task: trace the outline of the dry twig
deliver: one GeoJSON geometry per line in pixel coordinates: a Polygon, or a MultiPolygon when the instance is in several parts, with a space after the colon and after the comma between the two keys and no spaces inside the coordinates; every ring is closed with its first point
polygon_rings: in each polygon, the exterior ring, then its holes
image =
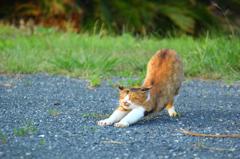
{"type": "Polygon", "coordinates": [[[181,128],[179,131],[184,134],[187,135],[201,137],[205,137],[220,138],[240,138],[240,134],[207,134],[192,132],[181,128]]]}

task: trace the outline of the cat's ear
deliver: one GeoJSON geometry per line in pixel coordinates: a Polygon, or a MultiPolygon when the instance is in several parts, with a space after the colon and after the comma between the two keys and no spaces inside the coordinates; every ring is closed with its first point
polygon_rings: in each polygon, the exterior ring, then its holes
{"type": "Polygon", "coordinates": [[[153,86],[149,87],[145,87],[141,88],[141,91],[145,92],[150,90],[152,87],[153,86]]]}
{"type": "Polygon", "coordinates": [[[125,88],[122,86],[118,86],[119,91],[120,90],[123,90],[125,88]]]}

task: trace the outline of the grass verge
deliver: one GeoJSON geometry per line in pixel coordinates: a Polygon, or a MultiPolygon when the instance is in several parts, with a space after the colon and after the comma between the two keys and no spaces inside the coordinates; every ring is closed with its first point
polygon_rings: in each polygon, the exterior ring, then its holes
{"type": "Polygon", "coordinates": [[[92,35],[85,33],[78,34],[66,32],[58,32],[53,29],[36,28],[35,34],[30,35],[25,32],[9,26],[4,25],[0,25],[0,73],[31,73],[46,72],[52,74],[59,74],[68,75],[76,77],[83,77],[90,79],[91,85],[95,86],[100,84],[99,79],[107,78],[112,76],[129,77],[138,77],[141,81],[144,77],[147,63],[151,56],[158,50],[162,48],[171,48],[177,50],[183,60],[186,77],[198,77],[212,79],[221,79],[234,81],[240,79],[240,37],[229,37],[225,35],[211,36],[206,36],[195,39],[189,36],[171,37],[162,39],[153,37],[136,38],[127,33],[120,36],[112,36],[108,35],[104,36],[97,35],[92,35]]]}

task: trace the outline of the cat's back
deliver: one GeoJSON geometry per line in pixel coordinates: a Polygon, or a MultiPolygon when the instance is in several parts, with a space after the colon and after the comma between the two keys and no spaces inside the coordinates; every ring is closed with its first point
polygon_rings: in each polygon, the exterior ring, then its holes
{"type": "Polygon", "coordinates": [[[169,67],[175,62],[179,60],[179,58],[176,52],[176,51],[168,49],[163,49],[158,51],[152,56],[152,57],[148,63],[148,66],[149,70],[156,71],[160,69],[158,68],[165,68],[169,67]]]}
{"type": "Polygon", "coordinates": [[[183,68],[181,60],[176,51],[169,49],[163,49],[158,51],[152,56],[152,57],[148,63],[147,70],[147,74],[144,83],[145,86],[158,85],[160,84],[163,85],[167,83],[175,85],[175,83],[178,83],[182,81],[183,79],[183,68]]]}

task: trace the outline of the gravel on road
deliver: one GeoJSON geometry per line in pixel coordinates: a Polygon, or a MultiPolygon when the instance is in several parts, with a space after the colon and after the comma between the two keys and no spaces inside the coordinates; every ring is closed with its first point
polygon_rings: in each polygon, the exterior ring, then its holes
{"type": "Polygon", "coordinates": [[[234,159],[240,159],[240,139],[228,138],[214,138],[186,136],[179,132],[180,127],[181,128],[202,133],[221,134],[240,134],[240,87],[239,83],[232,84],[216,81],[188,80],[184,82],[179,95],[175,103],[176,110],[182,115],[177,118],[170,118],[165,110],[153,117],[147,117],[139,122],[127,128],[116,128],[112,126],[102,127],[96,125],[96,121],[107,117],[116,108],[118,101],[118,89],[113,87],[108,82],[104,82],[101,86],[94,89],[89,89],[87,81],[83,80],[59,76],[52,76],[44,74],[36,74],[34,75],[16,75],[12,76],[0,75],[0,159],[27,158],[47,158],[52,159],[71,158],[75,159],[84,158],[114,158],[118,159],[125,158],[137,159],[146,158],[150,159],[161,158],[165,159],[170,158],[193,158],[224,159],[229,158],[234,159]]]}

